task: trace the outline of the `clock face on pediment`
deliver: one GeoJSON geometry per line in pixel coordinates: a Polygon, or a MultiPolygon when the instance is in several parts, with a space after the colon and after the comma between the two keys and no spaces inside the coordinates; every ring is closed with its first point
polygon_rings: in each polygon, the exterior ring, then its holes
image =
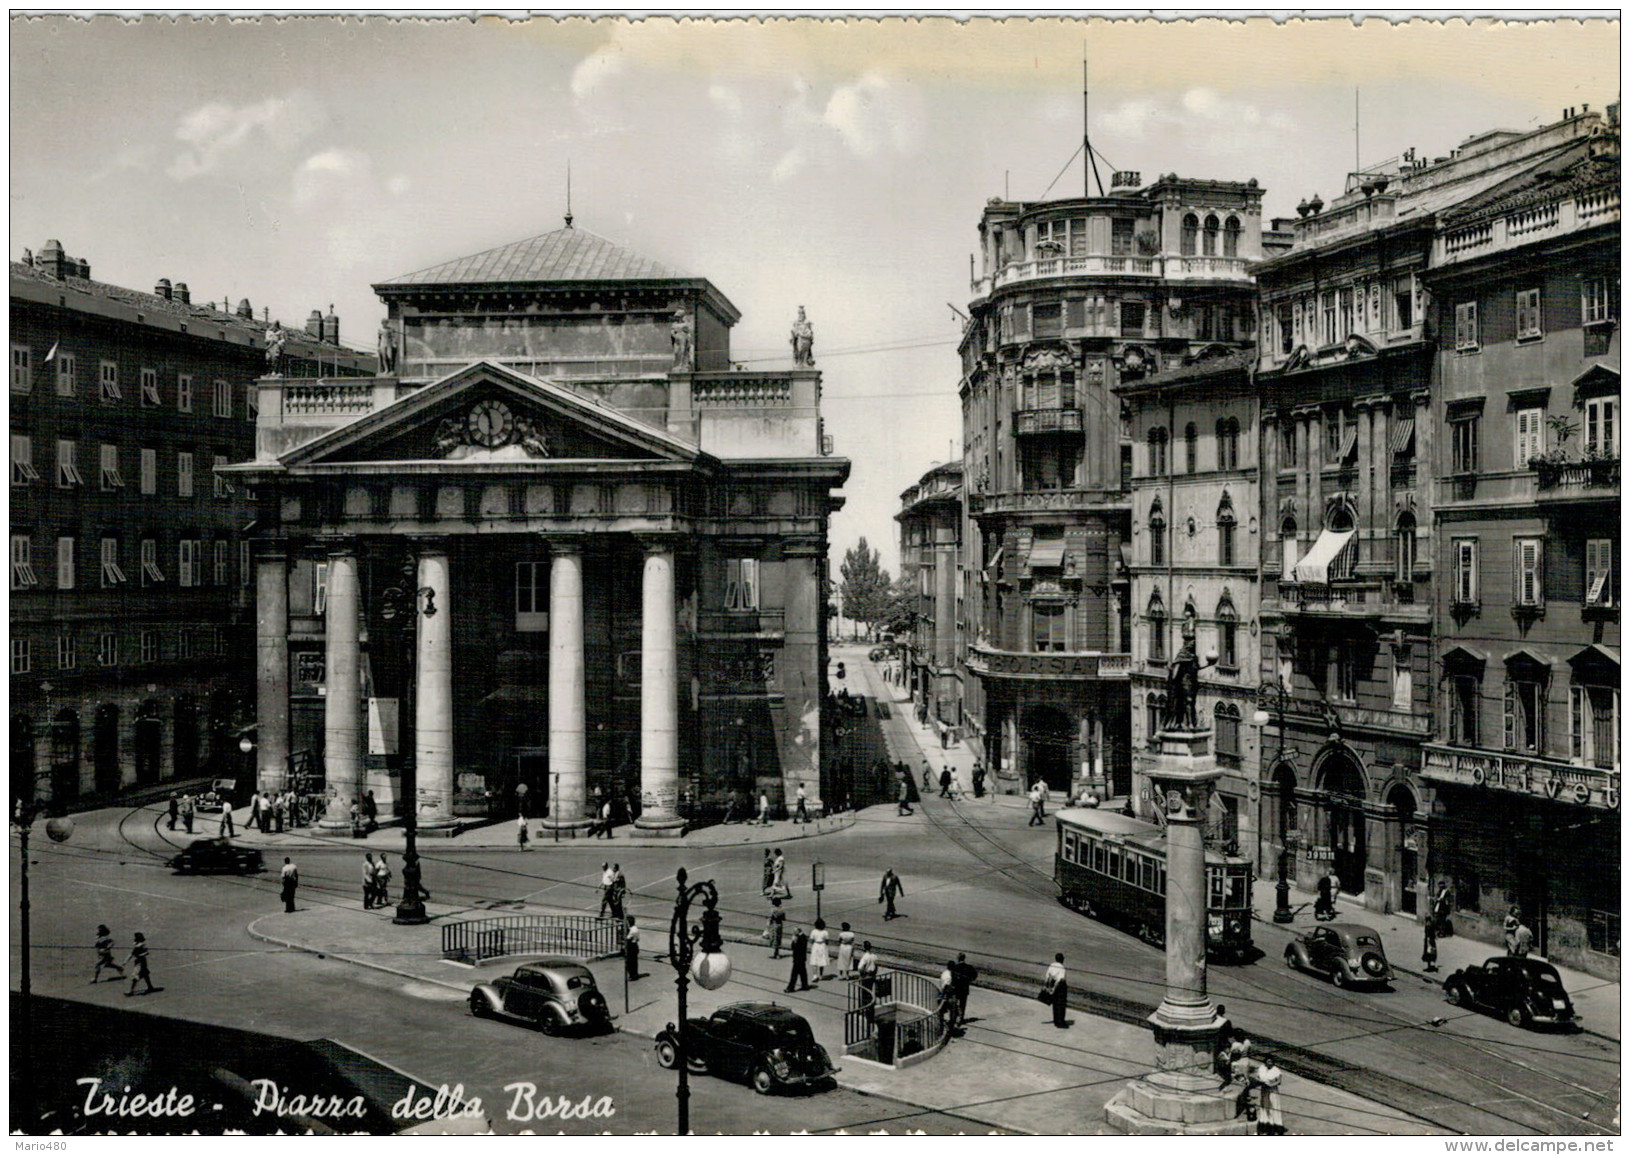
{"type": "Polygon", "coordinates": [[[470,409],[467,419],[467,426],[471,442],[487,448],[496,448],[507,443],[515,432],[515,421],[513,413],[502,400],[488,399],[477,403],[470,409]]]}

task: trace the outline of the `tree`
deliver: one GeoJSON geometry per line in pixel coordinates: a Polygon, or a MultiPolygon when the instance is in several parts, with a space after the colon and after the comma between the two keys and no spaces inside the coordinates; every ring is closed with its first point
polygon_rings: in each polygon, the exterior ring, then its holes
{"type": "Polygon", "coordinates": [[[912,632],[916,627],[920,616],[918,610],[919,599],[916,584],[903,574],[892,585],[888,593],[887,608],[883,624],[884,629],[894,635],[912,632]]]}
{"type": "Polygon", "coordinates": [[[842,608],[845,616],[866,626],[869,635],[874,635],[887,614],[891,581],[886,571],[882,568],[880,553],[869,546],[863,536],[856,546],[847,551],[840,567],[842,608]]]}

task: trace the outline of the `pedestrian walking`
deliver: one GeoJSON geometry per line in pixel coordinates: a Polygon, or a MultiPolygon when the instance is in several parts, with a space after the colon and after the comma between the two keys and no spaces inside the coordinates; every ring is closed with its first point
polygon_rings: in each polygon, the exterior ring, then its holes
{"type": "Polygon", "coordinates": [[[774,881],[774,875],[773,852],[771,848],[765,848],[761,870],[761,893],[768,896],[774,881]]]}
{"type": "Polygon", "coordinates": [[[529,835],[527,819],[524,814],[517,817],[517,843],[520,849],[524,851],[529,850],[529,835]]]}
{"type": "Polygon", "coordinates": [[[794,821],[807,824],[811,821],[807,806],[807,796],[805,786],[800,783],[796,792],[796,808],[794,821]]]}
{"type": "Polygon", "coordinates": [[[931,765],[925,760],[923,768],[922,781],[921,790],[926,792],[932,789],[932,776],[931,765]]]}
{"type": "Polygon", "coordinates": [[[952,964],[948,960],[939,977],[939,994],[935,1013],[943,1021],[947,1033],[955,1033],[958,1024],[956,999],[951,968],[952,964]]]}
{"type": "Polygon", "coordinates": [[[1047,970],[1041,996],[1043,1001],[1051,1004],[1053,1011],[1053,1025],[1058,1028],[1066,1028],[1071,1025],[1064,1017],[1068,993],[1067,974],[1062,953],[1056,953],[1052,964],[1047,970]]]}
{"type": "Polygon", "coordinates": [[[760,792],[758,803],[758,821],[760,825],[765,825],[769,824],[769,809],[770,803],[766,792],[760,792]]]}
{"type": "Polygon", "coordinates": [[[381,906],[389,906],[389,887],[392,877],[392,873],[387,863],[385,852],[380,852],[375,869],[375,888],[374,893],[376,905],[381,906]]]}
{"type": "Polygon", "coordinates": [[[1328,921],[1335,918],[1334,889],[1336,875],[1331,874],[1320,877],[1317,884],[1317,896],[1315,902],[1315,919],[1323,921],[1328,921]]]}
{"type": "Polygon", "coordinates": [[[1429,917],[1423,924],[1423,947],[1421,956],[1425,971],[1429,972],[1435,972],[1439,969],[1437,965],[1438,954],[1437,937],[1437,928],[1433,919],[1429,917]]]}
{"type": "Polygon", "coordinates": [[[1270,1135],[1283,1135],[1285,1131],[1280,1103],[1281,1086],[1283,1074],[1270,1058],[1262,1063],[1255,1073],[1254,1079],[1259,1091],[1259,1102],[1257,1115],[1258,1133],[1270,1135]]]}
{"type": "Polygon", "coordinates": [[[1515,904],[1509,908],[1504,920],[1504,943],[1507,954],[1512,956],[1516,955],[1516,933],[1520,925],[1520,908],[1515,904]]]}
{"type": "Polygon", "coordinates": [[[116,962],[113,957],[114,942],[109,928],[105,925],[99,925],[96,929],[95,947],[97,960],[91,984],[99,983],[101,974],[104,969],[117,970],[121,979],[125,977],[124,967],[116,962]]]}
{"type": "Polygon", "coordinates": [[[180,806],[180,811],[186,833],[190,834],[194,832],[193,824],[195,809],[195,804],[191,793],[183,794],[180,806]]]}
{"type": "Polygon", "coordinates": [[[885,920],[891,920],[898,916],[895,903],[897,898],[903,896],[903,887],[900,880],[891,867],[887,869],[881,881],[878,902],[886,904],[885,920]]]}
{"type": "MultiPolygon", "coordinates": [[[[250,796],[249,813],[245,824],[247,829],[252,829],[258,827],[262,801],[262,797],[259,793],[251,792],[250,796]]],[[[229,798],[223,798],[223,811],[230,809],[230,802],[229,798]]]]}
{"type": "Polygon", "coordinates": [[[178,795],[174,792],[169,795],[168,806],[168,830],[174,831],[180,812],[178,795]]]}
{"type": "Polygon", "coordinates": [[[640,933],[634,915],[627,915],[623,953],[625,965],[625,975],[628,981],[635,981],[641,977],[638,967],[640,933]]]}
{"type": "Polygon", "coordinates": [[[1432,916],[1436,924],[1435,929],[1436,937],[1449,937],[1452,933],[1451,915],[1452,901],[1447,884],[1440,884],[1440,888],[1432,904],[1432,916]]]}
{"type": "Polygon", "coordinates": [[[965,952],[959,952],[955,962],[949,966],[951,984],[957,1001],[957,1022],[963,1023],[967,1022],[967,1006],[972,986],[978,976],[978,970],[968,963],[965,952]]]}
{"type": "Polygon", "coordinates": [[[361,806],[366,832],[370,834],[378,828],[378,809],[374,791],[369,790],[362,799],[361,806]]]}
{"type": "Polygon", "coordinates": [[[271,834],[272,809],[271,796],[265,792],[262,796],[262,804],[259,817],[259,824],[262,834],[271,834]]]}
{"type": "Polygon", "coordinates": [[[897,814],[903,816],[909,816],[914,814],[914,810],[910,804],[910,784],[903,777],[899,783],[898,791],[897,814]]]}
{"type": "Polygon", "coordinates": [[[529,790],[528,784],[524,781],[519,781],[515,788],[515,792],[518,817],[527,817],[527,798],[529,790]]]}
{"type": "Polygon", "coordinates": [[[791,970],[786,991],[791,992],[796,989],[806,991],[810,989],[807,965],[809,950],[809,939],[801,926],[796,928],[790,946],[791,970]]]}
{"type": "Polygon", "coordinates": [[[363,910],[372,909],[375,904],[377,881],[376,873],[377,867],[371,853],[366,853],[362,871],[363,899],[363,910]]]}
{"type": "Polygon", "coordinates": [[[296,909],[295,904],[295,898],[298,885],[298,871],[290,858],[286,856],[280,873],[281,889],[281,896],[285,905],[285,912],[294,913],[296,909]]]}
{"type": "Polygon", "coordinates": [[[975,763],[971,774],[974,795],[976,799],[985,797],[984,783],[985,779],[985,771],[982,763],[975,763]]]}
{"type": "Polygon", "coordinates": [[[771,889],[773,895],[783,898],[791,898],[790,890],[785,881],[786,861],[781,850],[777,848],[773,851],[771,889]]]}
{"type": "Polygon", "coordinates": [[[285,829],[285,823],[288,811],[288,804],[289,796],[286,790],[276,795],[274,802],[273,817],[275,833],[283,833],[285,829]]]}
{"type": "Polygon", "coordinates": [[[814,976],[812,981],[818,983],[829,977],[826,972],[831,962],[828,945],[830,936],[823,918],[814,922],[814,929],[810,936],[809,955],[809,964],[814,976]]]}
{"type": "Polygon", "coordinates": [[[941,770],[940,779],[940,798],[951,798],[952,772],[948,766],[941,770]]]}
{"type": "Polygon", "coordinates": [[[855,936],[848,922],[842,922],[838,936],[838,944],[836,956],[836,971],[839,978],[849,978],[853,972],[855,936]]]}
{"type": "Polygon", "coordinates": [[[603,862],[600,882],[601,902],[598,917],[606,917],[609,908],[611,887],[615,877],[614,873],[609,862],[603,862]]]}
{"type": "Polygon", "coordinates": [[[1517,958],[1526,958],[1532,949],[1533,941],[1533,931],[1525,924],[1520,921],[1513,935],[1513,945],[1510,953],[1517,958]]]}
{"type": "Polygon", "coordinates": [[[153,983],[150,972],[148,947],[143,933],[137,931],[133,936],[133,946],[126,963],[136,969],[130,977],[130,988],[124,993],[128,996],[136,994],[136,987],[138,982],[146,983],[144,993],[153,993],[163,989],[156,987],[153,983]]]}
{"type": "Polygon", "coordinates": [[[773,897],[771,911],[768,917],[763,937],[772,950],[772,959],[779,959],[782,944],[786,914],[781,908],[781,900],[773,897]]]}
{"type": "Polygon", "coordinates": [[[1213,1058],[1214,1068],[1223,1081],[1224,1087],[1232,1081],[1232,1050],[1235,1034],[1235,1030],[1224,1005],[1219,1003],[1216,1008],[1216,1021],[1218,1025],[1213,1058]]]}
{"type": "Polygon", "coordinates": [[[1045,825],[1045,818],[1046,786],[1041,780],[1037,780],[1033,785],[1030,793],[1031,813],[1027,826],[1045,825]]]}
{"type": "Polygon", "coordinates": [[[230,801],[223,799],[218,833],[220,837],[227,838],[234,837],[235,833],[232,807],[230,801]]]}
{"type": "Polygon", "coordinates": [[[621,871],[620,864],[613,864],[613,878],[609,888],[609,903],[612,917],[621,922],[625,917],[624,905],[627,893],[627,885],[626,880],[621,871]]]}
{"type": "Polygon", "coordinates": [[[608,840],[614,838],[614,812],[611,800],[608,798],[602,803],[600,819],[599,833],[608,840]]]}

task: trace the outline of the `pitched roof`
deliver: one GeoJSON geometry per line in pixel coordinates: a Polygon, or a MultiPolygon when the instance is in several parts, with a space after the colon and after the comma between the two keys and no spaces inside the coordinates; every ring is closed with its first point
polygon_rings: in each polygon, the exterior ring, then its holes
{"type": "Polygon", "coordinates": [[[631,252],[588,231],[570,226],[380,282],[376,287],[416,285],[522,283],[574,281],[653,280],[686,280],[695,278],[650,259],[631,252]]]}

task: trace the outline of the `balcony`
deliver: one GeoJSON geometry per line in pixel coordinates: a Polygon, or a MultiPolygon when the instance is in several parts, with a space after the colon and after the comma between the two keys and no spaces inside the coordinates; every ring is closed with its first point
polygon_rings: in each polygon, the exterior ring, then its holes
{"type": "Polygon", "coordinates": [[[1479,258],[1538,240],[1561,236],[1582,229],[1619,221],[1621,209],[1621,194],[1617,184],[1542,204],[1525,206],[1505,215],[1441,233],[1434,243],[1431,263],[1434,267],[1479,258]]]}
{"type": "Polygon", "coordinates": [[[1280,612],[1329,619],[1359,620],[1427,621],[1431,607],[1415,603],[1412,586],[1403,594],[1390,577],[1371,580],[1342,581],[1338,584],[1301,583],[1283,580],[1278,581],[1278,608],[1280,612]]]}
{"type": "Polygon", "coordinates": [[[1538,480],[1538,491],[1549,499],[1570,498],[1617,499],[1620,482],[1620,461],[1615,457],[1586,461],[1558,463],[1539,461],[1533,463],[1533,468],[1538,480]]]}
{"type": "Polygon", "coordinates": [[[1164,257],[1165,278],[1169,280],[1222,280],[1248,282],[1252,278],[1247,269],[1247,260],[1239,257],[1199,256],[1164,257]]]}
{"type": "Polygon", "coordinates": [[[1593,809],[1616,810],[1619,803],[1620,773],[1614,768],[1581,766],[1514,753],[1496,753],[1437,744],[1426,744],[1422,746],[1424,758],[1420,776],[1428,781],[1500,791],[1573,804],[1593,809]]]}
{"type": "Polygon", "coordinates": [[[1007,265],[993,275],[973,280],[970,288],[975,296],[984,296],[998,288],[1041,279],[1068,277],[1128,277],[1182,281],[1226,281],[1246,284],[1251,281],[1247,259],[1239,257],[1156,255],[1095,255],[1051,256],[1007,265]]]}
{"type": "Polygon", "coordinates": [[[1014,416],[1014,433],[1020,436],[1035,434],[1064,433],[1081,433],[1083,428],[1081,410],[1073,408],[1048,408],[1017,411],[1014,416]]]}
{"type": "Polygon", "coordinates": [[[740,611],[702,611],[697,618],[698,637],[704,639],[753,639],[776,640],[784,638],[785,630],[784,609],[761,609],[740,611]]]}
{"type": "Polygon", "coordinates": [[[977,675],[990,678],[1063,681],[1127,680],[1131,669],[1131,655],[1098,652],[1046,653],[1012,652],[975,644],[967,650],[966,665],[977,675]]]}

